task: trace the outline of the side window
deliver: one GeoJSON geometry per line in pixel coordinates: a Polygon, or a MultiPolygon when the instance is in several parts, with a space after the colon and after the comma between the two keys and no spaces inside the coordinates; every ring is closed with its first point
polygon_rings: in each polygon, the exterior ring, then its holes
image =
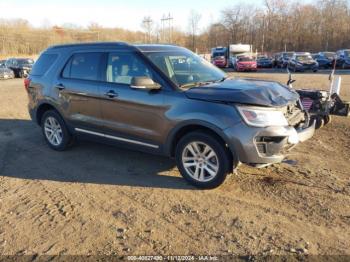
{"type": "Polygon", "coordinates": [[[106,74],[106,78],[107,82],[131,85],[130,84],[133,77],[145,76],[153,79],[152,71],[139,57],[132,53],[110,53],[108,57],[107,67],[106,74]]]}
{"type": "Polygon", "coordinates": [[[77,53],[79,54],[74,54],[70,60],[66,65],[63,71],[62,76],[66,78],[78,79],[85,80],[93,80],[97,81],[100,80],[99,75],[99,67],[102,55],[102,53],[77,53]]]}

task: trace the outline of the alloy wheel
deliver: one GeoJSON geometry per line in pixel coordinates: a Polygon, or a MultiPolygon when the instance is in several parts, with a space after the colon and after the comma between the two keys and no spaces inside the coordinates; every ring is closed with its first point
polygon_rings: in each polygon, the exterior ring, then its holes
{"type": "Polygon", "coordinates": [[[215,178],[218,173],[219,169],[219,164],[218,157],[215,151],[208,145],[202,142],[190,142],[184,149],[182,153],[182,163],[185,170],[189,176],[196,180],[200,182],[207,182],[215,178]]]}
{"type": "Polygon", "coordinates": [[[55,146],[59,146],[62,142],[63,138],[63,134],[61,126],[57,120],[53,117],[49,116],[45,121],[44,127],[45,135],[47,139],[51,144],[55,146]]]}

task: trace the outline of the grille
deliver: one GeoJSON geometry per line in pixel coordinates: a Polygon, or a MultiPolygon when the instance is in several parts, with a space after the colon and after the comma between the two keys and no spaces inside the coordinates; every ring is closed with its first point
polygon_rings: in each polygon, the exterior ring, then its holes
{"type": "Polygon", "coordinates": [[[287,106],[287,108],[285,114],[284,114],[287,120],[289,125],[294,127],[298,125],[305,120],[304,112],[300,110],[297,104],[291,104],[287,106]]]}

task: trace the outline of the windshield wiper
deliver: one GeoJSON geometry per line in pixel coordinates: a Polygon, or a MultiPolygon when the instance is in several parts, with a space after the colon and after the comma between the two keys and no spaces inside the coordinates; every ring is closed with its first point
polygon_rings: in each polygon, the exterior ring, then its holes
{"type": "Polygon", "coordinates": [[[185,88],[196,87],[206,85],[213,83],[216,83],[225,81],[228,77],[224,77],[218,80],[203,81],[195,82],[185,84],[178,86],[181,88],[185,88]]]}
{"type": "Polygon", "coordinates": [[[201,86],[213,83],[216,81],[204,81],[202,82],[194,82],[181,85],[180,84],[180,88],[184,88],[195,87],[201,86]]]}
{"type": "Polygon", "coordinates": [[[227,78],[228,80],[228,76],[226,76],[222,78],[214,82],[224,82],[227,78]]]}

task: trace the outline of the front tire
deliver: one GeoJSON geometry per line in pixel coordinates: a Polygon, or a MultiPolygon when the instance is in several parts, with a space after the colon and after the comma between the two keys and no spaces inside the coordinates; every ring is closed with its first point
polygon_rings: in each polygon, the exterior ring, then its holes
{"type": "Polygon", "coordinates": [[[24,76],[24,73],[21,69],[18,73],[18,77],[21,78],[25,77],[24,76]]]}
{"type": "Polygon", "coordinates": [[[41,120],[41,126],[44,137],[48,145],[53,149],[57,151],[63,151],[67,149],[72,143],[73,139],[67,128],[65,123],[61,116],[57,112],[53,110],[48,110],[50,111],[45,112],[41,120]]]}
{"type": "Polygon", "coordinates": [[[177,166],[182,176],[191,184],[197,187],[208,189],[215,188],[223,183],[227,175],[233,168],[232,159],[228,150],[225,145],[214,136],[205,132],[193,132],[184,136],[177,145],[175,154],[177,166]]]}

